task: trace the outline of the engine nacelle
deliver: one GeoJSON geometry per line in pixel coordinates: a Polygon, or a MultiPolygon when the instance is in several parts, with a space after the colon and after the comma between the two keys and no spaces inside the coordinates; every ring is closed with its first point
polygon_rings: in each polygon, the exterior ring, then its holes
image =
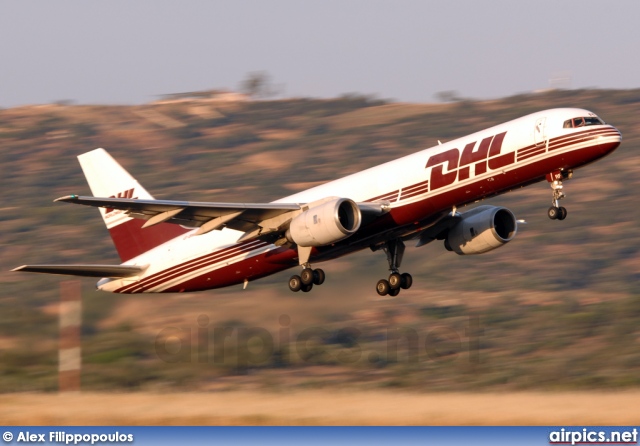
{"type": "Polygon", "coordinates": [[[449,232],[445,242],[445,248],[460,255],[481,254],[497,248],[510,241],[515,235],[517,231],[517,222],[513,213],[507,207],[481,206],[463,214],[461,219],[449,232]]]}
{"type": "Polygon", "coordinates": [[[289,229],[286,234],[288,240],[304,247],[314,247],[328,245],[344,239],[356,232],[360,227],[362,218],[360,210],[354,201],[344,198],[335,198],[330,201],[314,206],[297,216],[291,221],[289,229]]]}

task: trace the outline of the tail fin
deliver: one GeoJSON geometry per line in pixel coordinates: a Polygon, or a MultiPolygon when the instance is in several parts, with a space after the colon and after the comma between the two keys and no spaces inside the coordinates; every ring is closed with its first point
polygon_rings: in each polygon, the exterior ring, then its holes
{"type": "MultiPolygon", "coordinates": [[[[187,232],[187,230],[177,225],[165,223],[142,229],[145,220],[131,218],[120,210],[100,208],[100,212],[123,263],[147,251],[187,232]]],[[[153,199],[149,192],[145,189],[116,161],[103,149],[99,148],[77,156],[93,195],[97,197],[153,199]]]]}

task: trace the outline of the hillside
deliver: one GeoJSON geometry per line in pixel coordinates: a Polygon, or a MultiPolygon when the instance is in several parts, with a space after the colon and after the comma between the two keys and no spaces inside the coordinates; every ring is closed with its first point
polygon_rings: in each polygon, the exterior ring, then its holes
{"type": "Polygon", "coordinates": [[[195,101],[135,106],[47,105],[0,110],[0,164],[2,171],[0,235],[0,391],[55,389],[58,277],[9,273],[10,268],[26,263],[113,263],[119,261],[96,210],[56,203],[52,199],[73,193],[90,194],[75,156],[96,147],[106,148],[158,198],[203,201],[270,201],[300,190],[535,111],[566,105],[591,109],[623,132],[623,144],[612,156],[579,171],[565,185],[568,220],[552,222],[545,216],[551,194],[546,182],[488,200],[511,208],[518,218],[527,220],[512,243],[483,256],[459,257],[438,244],[408,249],[402,269],[413,273],[414,287],[396,299],[379,299],[373,286],[387,272],[384,254],[367,252],[326,263],[327,284],[307,295],[294,295],[285,286],[290,271],[251,284],[245,292],[240,287],[188,295],[128,297],[94,293],[92,280],[84,280],[83,386],[94,389],[188,388],[197,389],[308,387],[347,385],[413,388],[427,390],[634,387],[640,385],[640,237],[638,230],[640,210],[636,205],[640,179],[640,122],[640,90],[622,91],[583,90],[521,95],[494,101],[469,101],[447,104],[398,104],[353,95],[329,100],[298,99],[217,103],[195,101]],[[191,356],[183,350],[164,360],[157,353],[167,328],[174,327],[192,343],[191,356]],[[218,363],[198,353],[214,354],[216,327],[235,329],[228,356],[218,363]],[[263,328],[276,340],[283,329],[291,331],[289,341],[276,342],[271,351],[256,344],[255,326],[263,328]],[[292,339],[310,331],[317,336],[302,349],[292,339]],[[395,356],[388,339],[390,331],[403,335],[395,356]],[[413,349],[408,333],[417,335],[419,351],[413,349]],[[209,318],[204,326],[197,323],[202,314],[209,318]],[[291,323],[283,325],[281,315],[287,315],[291,323]]]}

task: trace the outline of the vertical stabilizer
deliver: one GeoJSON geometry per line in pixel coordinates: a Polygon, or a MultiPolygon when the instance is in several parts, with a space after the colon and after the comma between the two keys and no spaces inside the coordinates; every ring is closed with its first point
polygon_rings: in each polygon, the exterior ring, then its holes
{"type": "MultiPolygon", "coordinates": [[[[165,223],[142,229],[145,220],[131,218],[124,211],[106,208],[100,208],[100,212],[115,245],[121,260],[124,262],[189,231],[177,225],[165,223]]],[[[151,195],[116,161],[103,149],[99,148],[77,156],[93,195],[99,197],[142,199],[154,199],[151,195]]]]}

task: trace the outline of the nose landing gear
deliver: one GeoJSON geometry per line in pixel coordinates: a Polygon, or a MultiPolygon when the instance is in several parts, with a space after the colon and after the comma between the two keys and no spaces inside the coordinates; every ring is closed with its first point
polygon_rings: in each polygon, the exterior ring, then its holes
{"type": "Polygon", "coordinates": [[[553,192],[552,201],[552,205],[548,210],[548,217],[553,220],[564,220],[567,215],[567,210],[565,207],[559,206],[559,201],[565,197],[563,190],[563,179],[572,179],[573,172],[570,170],[558,170],[546,175],[546,178],[550,185],[553,192]]]}
{"type": "Polygon", "coordinates": [[[560,206],[560,207],[555,206],[551,206],[548,210],[548,217],[553,220],[557,219],[558,220],[563,220],[565,219],[567,215],[567,211],[565,207],[560,206]]]}

